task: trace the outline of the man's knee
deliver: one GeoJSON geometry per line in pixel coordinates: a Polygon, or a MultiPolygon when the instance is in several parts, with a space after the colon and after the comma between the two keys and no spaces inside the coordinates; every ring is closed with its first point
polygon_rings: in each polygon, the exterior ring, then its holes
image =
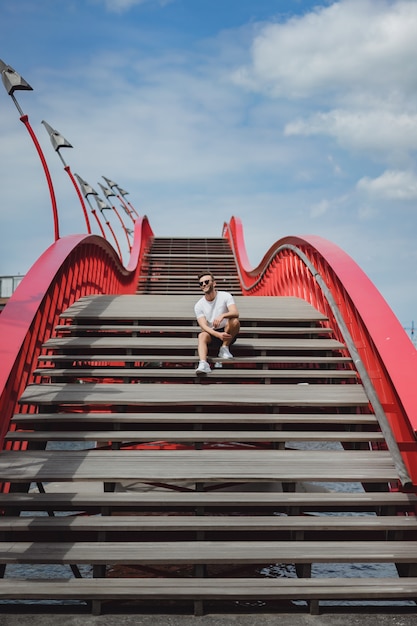
{"type": "Polygon", "coordinates": [[[199,333],[198,338],[199,342],[202,342],[208,344],[211,340],[211,335],[205,331],[203,331],[199,333]]]}
{"type": "Polygon", "coordinates": [[[229,320],[226,326],[227,330],[228,333],[234,335],[238,333],[240,329],[240,323],[238,318],[233,318],[229,320]]]}

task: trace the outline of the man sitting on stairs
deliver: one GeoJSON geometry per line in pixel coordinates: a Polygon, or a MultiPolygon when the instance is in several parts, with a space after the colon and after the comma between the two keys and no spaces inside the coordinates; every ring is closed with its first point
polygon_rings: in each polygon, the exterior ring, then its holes
{"type": "Polygon", "coordinates": [[[217,291],[215,278],[211,272],[205,272],[198,275],[198,281],[204,295],[196,304],[194,309],[197,320],[201,330],[198,337],[198,346],[199,364],[196,370],[196,376],[209,374],[211,369],[207,360],[209,345],[219,349],[218,356],[222,359],[232,359],[233,357],[229,349],[230,345],[235,342],[240,326],[238,310],[232,295],[225,291],[217,291]]]}

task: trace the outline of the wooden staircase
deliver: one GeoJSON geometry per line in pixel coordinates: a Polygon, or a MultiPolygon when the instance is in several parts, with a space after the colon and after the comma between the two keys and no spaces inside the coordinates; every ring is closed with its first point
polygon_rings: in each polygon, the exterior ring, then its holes
{"type": "MultiPolygon", "coordinates": [[[[86,603],[96,615],[128,602],[137,611],[224,611],[300,611],[300,602],[317,614],[320,601],[413,601],[417,596],[417,539],[416,496],[388,489],[398,481],[398,471],[384,441],[371,406],[345,346],[336,340],[326,318],[306,302],[296,298],[236,296],[243,329],[233,349],[234,361],[222,361],[211,354],[212,373],[204,379],[195,376],[197,332],[192,308],[197,296],[153,295],[83,297],[65,312],[53,338],[46,342],[34,380],[20,399],[23,412],[15,415],[7,439],[13,445],[28,441],[27,449],[4,451],[0,456],[0,480],[11,484],[10,493],[0,494],[2,508],[0,558],[6,573],[0,585],[0,600],[76,600],[86,603]],[[10,577],[10,568],[17,563],[36,568],[25,578],[10,577]],[[62,575],[53,579],[35,569],[50,564],[62,566],[62,575]],[[345,574],[331,574],[332,564],[346,564],[345,574]],[[348,567],[364,564],[361,578],[348,567]]],[[[176,295],[189,288],[177,282],[176,295]]],[[[195,275],[188,283],[195,289],[195,275]]]]}
{"type": "Polygon", "coordinates": [[[193,293],[197,293],[197,277],[200,272],[211,271],[215,276],[218,289],[236,293],[241,292],[235,261],[228,241],[223,238],[160,238],[154,238],[152,245],[144,258],[143,271],[139,279],[138,293],[145,294],[162,294],[177,295],[193,293]]]}

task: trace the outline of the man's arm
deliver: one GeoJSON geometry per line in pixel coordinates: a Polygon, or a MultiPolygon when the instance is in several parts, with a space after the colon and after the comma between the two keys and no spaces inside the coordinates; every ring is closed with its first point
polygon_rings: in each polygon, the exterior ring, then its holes
{"type": "Polygon", "coordinates": [[[226,319],[239,318],[239,313],[236,304],[230,304],[227,311],[216,318],[213,322],[213,327],[216,328],[219,326],[223,319],[226,319]]]}
{"type": "Polygon", "coordinates": [[[227,340],[231,336],[223,330],[217,331],[213,326],[213,328],[209,326],[205,317],[203,316],[202,316],[196,319],[201,329],[211,335],[218,338],[223,341],[227,340]]]}
{"type": "Polygon", "coordinates": [[[213,333],[214,329],[210,327],[205,316],[201,316],[197,318],[197,321],[201,329],[206,332],[214,336],[218,336],[219,333],[214,332],[213,333]]]}

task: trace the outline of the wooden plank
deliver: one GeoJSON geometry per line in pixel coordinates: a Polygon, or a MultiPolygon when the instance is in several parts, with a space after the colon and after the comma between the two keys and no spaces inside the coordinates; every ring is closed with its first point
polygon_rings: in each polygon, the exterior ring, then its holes
{"type": "Polygon", "coordinates": [[[153,260],[157,259],[161,257],[165,259],[178,258],[188,260],[188,259],[203,258],[205,259],[210,258],[217,258],[221,260],[226,257],[234,260],[234,256],[229,248],[227,251],[223,248],[220,249],[218,254],[216,254],[215,250],[203,250],[196,248],[193,250],[185,250],[182,246],[178,248],[178,253],[171,247],[165,252],[161,250],[157,250],[153,249],[146,255],[153,260]]]}
{"type": "MultiPolygon", "coordinates": [[[[196,322],[193,326],[174,325],[112,324],[105,324],[94,323],[90,324],[73,324],[59,325],[55,326],[55,332],[70,332],[76,335],[81,332],[95,332],[99,333],[108,332],[128,333],[130,334],[143,332],[187,334],[200,332],[200,329],[196,322]]],[[[289,335],[328,335],[333,333],[332,328],[312,326],[307,327],[283,326],[270,326],[266,327],[262,326],[241,326],[239,332],[239,336],[250,335],[280,334],[289,335]]]]}
{"type": "Polygon", "coordinates": [[[118,600],[203,599],[264,600],[268,599],[307,600],[330,600],[353,599],[357,600],[414,599],[417,593],[417,578],[296,578],[291,577],[267,578],[179,578],[139,578],[92,578],[48,579],[42,580],[2,579],[0,589],[0,598],[4,600],[47,600],[51,599],[72,600],[118,600]]]}
{"type": "MultiPolygon", "coordinates": [[[[169,311],[170,320],[181,319],[194,319],[194,305],[201,295],[196,286],[196,296],[184,296],[178,299],[171,296],[133,295],[112,296],[104,295],[92,295],[81,298],[61,314],[61,318],[84,319],[88,318],[133,320],[138,319],[159,319],[166,320],[166,311],[169,311]]],[[[247,321],[270,320],[274,322],[281,321],[323,321],[328,319],[304,300],[294,297],[258,296],[250,297],[236,296],[235,300],[239,310],[241,319],[247,321]]]]}
{"type": "Polygon", "coordinates": [[[99,423],[115,423],[142,424],[151,422],[164,424],[237,424],[241,425],[248,424],[284,425],[290,424],[321,425],[331,426],[350,425],[377,425],[376,415],[368,414],[339,413],[335,414],[317,413],[240,413],[225,412],[211,413],[186,413],[170,412],[160,413],[156,412],[148,413],[104,412],[84,413],[74,412],[72,413],[45,413],[27,414],[21,413],[13,415],[12,422],[18,426],[28,424],[51,424],[56,423],[60,424],[99,423]]]}
{"type": "MultiPolygon", "coordinates": [[[[187,295],[194,294],[196,290],[195,285],[195,280],[190,280],[186,278],[177,278],[172,275],[162,275],[155,277],[155,280],[139,277],[136,293],[146,292],[153,295],[162,294],[174,295],[176,290],[182,290],[187,295]]],[[[229,292],[235,295],[242,294],[241,286],[239,280],[235,278],[229,278],[224,281],[221,287],[221,289],[229,292]]]]}
{"type": "MultiPolygon", "coordinates": [[[[167,279],[176,272],[182,272],[186,275],[190,275],[189,282],[191,288],[189,293],[198,293],[200,287],[198,281],[196,274],[192,275],[189,273],[195,270],[195,261],[190,262],[188,258],[180,256],[163,264],[158,260],[154,264],[152,256],[147,257],[143,266],[143,271],[148,273],[139,275],[138,280],[146,278],[149,285],[159,281],[167,279]]],[[[228,256],[224,260],[219,256],[212,258],[208,254],[202,262],[209,264],[216,277],[217,289],[223,289],[232,281],[236,285],[238,294],[241,295],[241,288],[234,259],[228,256]]]]}
{"type": "MultiPolygon", "coordinates": [[[[55,337],[48,340],[42,346],[47,349],[78,349],[82,348],[97,349],[130,349],[134,350],[153,349],[163,350],[168,353],[175,349],[180,355],[183,350],[197,350],[197,339],[188,337],[151,337],[145,334],[139,337],[113,336],[55,337]]],[[[314,351],[321,351],[342,350],[346,347],[338,340],[322,338],[259,338],[237,340],[233,347],[234,351],[273,350],[314,351]]]]}
{"type": "Polygon", "coordinates": [[[124,492],[80,492],[18,493],[0,494],[0,505],[4,510],[11,507],[29,511],[62,510],[80,510],[104,507],[133,510],[139,508],[193,508],[197,507],[231,509],[243,509],[257,507],[266,507],[275,511],[298,508],[307,511],[335,511],[339,510],[371,512],[382,507],[403,510],[414,510],[417,505],[417,495],[398,492],[320,492],[246,491],[208,491],[204,492],[190,491],[171,491],[167,489],[154,489],[150,491],[129,490],[124,492]]]}
{"type": "MultiPolygon", "coordinates": [[[[140,277],[147,277],[150,282],[156,281],[161,277],[163,278],[168,277],[175,272],[183,272],[184,275],[188,275],[194,291],[197,293],[199,289],[199,284],[197,275],[195,272],[195,259],[190,260],[186,255],[180,255],[165,262],[161,263],[159,259],[154,260],[152,252],[150,255],[145,257],[145,262],[142,270],[147,274],[141,274],[140,277]]],[[[230,280],[237,282],[240,288],[240,283],[234,258],[230,256],[230,250],[225,251],[226,256],[223,260],[221,253],[225,250],[220,249],[215,251],[217,256],[212,257],[210,251],[205,255],[201,262],[209,264],[215,274],[218,289],[222,289],[224,285],[230,280]]],[[[239,287],[239,294],[241,292],[239,287]]]]}
{"type": "MultiPolygon", "coordinates": [[[[189,293],[195,293],[199,286],[199,284],[195,274],[190,274],[190,265],[187,259],[176,258],[172,264],[170,263],[168,268],[161,271],[152,272],[153,268],[150,268],[152,273],[142,274],[138,275],[138,284],[144,283],[147,285],[152,285],[156,283],[168,281],[183,283],[190,287],[189,293]]],[[[218,289],[224,289],[226,285],[233,284],[239,294],[242,293],[239,279],[236,271],[232,263],[222,263],[221,259],[216,259],[216,281],[218,284],[218,289]],[[229,264],[229,270],[223,266],[229,264]]],[[[143,267],[144,271],[147,272],[148,268],[143,267]]]]}
{"type": "Polygon", "coordinates": [[[318,516],[292,516],[262,515],[250,516],[234,515],[230,516],[220,515],[160,515],[156,516],[142,515],[116,515],[74,516],[48,516],[0,517],[0,531],[21,533],[30,531],[39,532],[63,531],[68,532],[94,531],[123,532],[150,532],[215,531],[258,531],[262,532],[287,531],[345,532],[380,531],[417,531],[417,516],[377,516],[373,515],[349,516],[322,515],[318,516]]]}
{"type": "MultiPolygon", "coordinates": [[[[353,360],[349,357],[335,356],[331,355],[327,356],[318,355],[312,356],[301,355],[250,356],[235,356],[233,360],[233,364],[251,364],[256,365],[261,364],[305,364],[332,365],[349,364],[353,360]]],[[[90,362],[94,361],[101,362],[122,362],[124,363],[154,361],[159,359],[155,354],[142,354],[139,356],[126,354],[107,354],[103,353],[95,354],[80,353],[74,354],[69,353],[65,354],[60,354],[40,355],[37,359],[41,362],[90,362]]],[[[197,358],[194,354],[190,355],[171,355],[163,354],[163,363],[191,363],[195,364],[197,358]]],[[[217,362],[221,360],[216,357],[209,357],[209,361],[213,362],[217,362]]]]}
{"type": "MultiPolygon", "coordinates": [[[[161,274],[157,279],[173,280],[177,280],[181,282],[185,282],[192,285],[194,289],[199,286],[195,273],[191,274],[186,271],[182,273],[173,273],[177,268],[181,268],[180,264],[176,265],[175,263],[170,266],[170,272],[161,274]]],[[[233,282],[239,289],[240,287],[240,283],[236,272],[219,274],[216,271],[216,282],[220,284],[233,282]]],[[[149,276],[149,274],[141,274],[139,277],[139,281],[150,283],[152,282],[153,275],[149,276]]],[[[233,265],[231,269],[233,270],[233,265]]]]}
{"type": "Polygon", "coordinates": [[[225,542],[201,541],[190,542],[180,541],[171,543],[166,541],[152,542],[68,542],[54,543],[42,542],[0,542],[0,562],[6,564],[18,563],[63,564],[97,564],[110,565],[121,563],[125,565],[134,564],[221,564],[296,563],[415,563],[417,548],[417,541],[347,541],[343,542],[331,541],[305,541],[301,542],[267,541],[248,542],[242,541],[225,542]]]}
{"type": "Polygon", "coordinates": [[[279,481],[284,482],[368,482],[383,483],[398,480],[398,473],[388,452],[374,451],[327,451],[324,456],[322,451],[249,450],[134,450],[119,451],[109,450],[57,451],[5,451],[0,456],[0,482],[56,482],[90,481],[117,482],[128,480],[173,483],[184,480],[200,483],[279,481]]]}
{"type": "MultiPolygon", "coordinates": [[[[89,378],[99,378],[166,379],[195,379],[195,367],[185,368],[180,368],[174,367],[147,368],[143,367],[132,368],[126,367],[112,367],[108,366],[98,367],[84,367],[52,368],[46,367],[38,368],[33,372],[35,376],[42,376],[50,378],[72,377],[89,378]]],[[[297,369],[293,370],[285,369],[250,369],[236,368],[228,362],[221,368],[213,368],[209,379],[227,380],[232,379],[244,380],[249,379],[267,379],[271,380],[288,379],[318,379],[322,380],[327,379],[340,380],[357,379],[358,375],[356,371],[345,369],[334,370],[326,369],[297,369]]]]}
{"type": "Polygon", "coordinates": [[[332,442],[349,443],[372,442],[384,442],[384,438],[381,432],[349,431],[260,431],[262,432],[236,430],[232,431],[182,431],[178,430],[172,431],[160,430],[148,431],[140,430],[122,431],[118,430],[96,431],[53,431],[49,430],[43,431],[25,431],[17,430],[7,432],[6,441],[85,441],[108,442],[148,442],[161,441],[191,444],[199,442],[212,443],[221,442],[278,443],[291,441],[298,442],[332,442]]]}
{"type": "Polygon", "coordinates": [[[22,404],[32,404],[45,406],[61,404],[78,405],[173,406],[183,405],[202,406],[218,406],[222,405],[241,406],[262,406],[329,407],[368,406],[369,402],[362,386],[357,384],[345,385],[325,385],[320,384],[308,385],[240,385],[237,394],[235,385],[222,384],[217,386],[215,395],[211,385],[177,385],[173,384],[149,385],[93,383],[80,384],[58,383],[51,383],[47,385],[29,385],[23,393],[19,401],[22,404]]]}
{"type": "MultiPolygon", "coordinates": [[[[157,281],[145,287],[142,284],[141,288],[137,289],[136,293],[146,295],[157,296],[161,295],[162,296],[176,297],[187,296],[194,291],[194,287],[182,286],[176,286],[172,284],[164,284],[157,281]]],[[[235,290],[228,285],[225,285],[225,289],[235,295],[242,292],[239,288],[235,290]]]]}

